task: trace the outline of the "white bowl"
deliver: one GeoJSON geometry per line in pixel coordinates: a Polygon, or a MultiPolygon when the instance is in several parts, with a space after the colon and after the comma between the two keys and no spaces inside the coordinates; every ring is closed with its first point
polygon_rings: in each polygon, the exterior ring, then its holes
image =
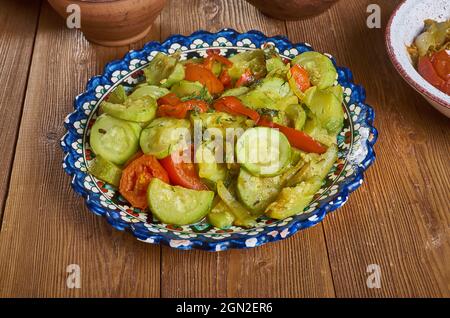
{"type": "Polygon", "coordinates": [[[411,59],[406,47],[412,43],[416,36],[420,34],[424,26],[424,20],[431,19],[438,21],[444,21],[450,18],[450,0],[405,0],[395,9],[389,21],[386,31],[386,44],[389,56],[396,69],[405,80],[410,85],[424,97],[435,108],[448,117],[450,117],[450,96],[436,88],[424,79],[417,71],[412,63],[411,59]]]}

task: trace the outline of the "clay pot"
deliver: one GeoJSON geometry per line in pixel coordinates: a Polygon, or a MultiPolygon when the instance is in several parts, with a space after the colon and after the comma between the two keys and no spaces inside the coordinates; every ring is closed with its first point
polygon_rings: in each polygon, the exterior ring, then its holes
{"type": "Polygon", "coordinates": [[[338,0],[273,0],[269,1],[265,0],[245,0],[248,2],[258,8],[264,14],[271,17],[282,20],[297,20],[317,15],[325,11],[338,0]]]}
{"type": "Polygon", "coordinates": [[[97,43],[104,46],[123,46],[137,41],[145,37],[150,30],[155,20],[165,5],[166,0],[48,0],[51,6],[65,19],[71,14],[66,12],[67,7],[71,4],[75,4],[79,5],[81,14],[81,29],[85,36],[89,41],[97,43]]]}

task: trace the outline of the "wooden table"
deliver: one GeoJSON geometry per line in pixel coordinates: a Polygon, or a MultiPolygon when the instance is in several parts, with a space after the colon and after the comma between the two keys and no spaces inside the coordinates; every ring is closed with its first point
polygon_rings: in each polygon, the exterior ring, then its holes
{"type": "Polygon", "coordinates": [[[440,114],[402,80],[389,61],[384,47],[384,29],[390,14],[399,1],[383,0],[342,0],[328,12],[307,21],[287,22],[267,18],[242,0],[170,1],[146,39],[129,47],[107,48],[88,43],[80,31],[68,29],[46,2],[34,1],[0,0],[0,69],[3,79],[0,89],[0,207],[0,297],[204,297],[365,297],[450,296],[450,246],[449,242],[450,198],[449,119],[440,114]],[[214,31],[229,26],[240,31],[257,29],[269,35],[286,34],[293,41],[307,41],[320,51],[332,53],[340,64],[352,68],[356,81],[366,86],[368,103],[375,108],[379,139],[376,145],[377,161],[365,174],[365,184],[352,195],[345,206],[329,216],[320,224],[283,241],[248,250],[234,250],[218,253],[179,250],[138,242],[129,234],[114,230],[105,220],[90,213],[81,198],[72,191],[69,177],[64,174],[61,165],[63,155],[58,141],[64,133],[63,122],[65,115],[71,111],[74,97],[83,90],[87,79],[100,72],[108,61],[122,57],[129,49],[138,48],[151,39],[163,39],[174,33],[188,34],[200,28],[214,31]],[[382,29],[369,29],[366,25],[367,5],[376,2],[381,6],[382,29]],[[71,289],[66,286],[68,264],[79,264],[81,271],[81,289],[71,289]],[[370,274],[367,270],[370,264],[379,264],[381,272],[381,288],[368,288],[366,282],[370,274]]]}

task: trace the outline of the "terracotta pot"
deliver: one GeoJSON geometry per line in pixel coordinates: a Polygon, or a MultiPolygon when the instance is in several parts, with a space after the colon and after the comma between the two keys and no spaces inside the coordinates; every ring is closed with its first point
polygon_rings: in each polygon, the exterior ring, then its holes
{"type": "Polygon", "coordinates": [[[88,40],[106,46],[123,46],[137,41],[143,38],[150,30],[155,20],[165,5],[166,0],[64,0],[48,0],[50,4],[65,20],[70,13],[66,13],[66,8],[71,4],[75,4],[79,5],[81,14],[81,29],[88,40]]]}
{"type": "Polygon", "coordinates": [[[339,0],[273,0],[269,1],[265,0],[245,0],[255,6],[263,13],[271,17],[282,20],[297,20],[317,15],[327,10],[332,5],[339,0]]]}

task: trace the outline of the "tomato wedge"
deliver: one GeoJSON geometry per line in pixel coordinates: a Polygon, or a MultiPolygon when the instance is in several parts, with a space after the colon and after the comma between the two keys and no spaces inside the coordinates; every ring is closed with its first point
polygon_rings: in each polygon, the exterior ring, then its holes
{"type": "Polygon", "coordinates": [[[439,51],[431,55],[431,61],[438,75],[443,79],[447,81],[450,80],[450,50],[444,50],[446,49],[439,51]]]}
{"type": "Polygon", "coordinates": [[[424,56],[419,58],[418,65],[418,71],[423,77],[425,79],[431,84],[439,89],[444,91],[446,85],[446,81],[438,75],[438,74],[435,69],[431,60],[429,56],[424,56]]]}
{"type": "Polygon", "coordinates": [[[170,180],[172,184],[181,186],[187,188],[197,190],[208,190],[208,188],[202,181],[198,175],[193,162],[193,146],[174,153],[160,160],[161,165],[167,170],[170,180]]]}
{"type": "Polygon", "coordinates": [[[235,115],[242,115],[247,116],[257,123],[260,118],[260,116],[258,112],[243,105],[243,104],[237,97],[233,96],[228,96],[217,99],[214,103],[212,107],[218,111],[226,112],[235,115]]]}
{"type": "Polygon", "coordinates": [[[220,82],[221,81],[225,88],[231,88],[232,86],[232,80],[229,74],[227,69],[224,69],[221,73],[219,77],[220,82]]]}
{"type": "Polygon", "coordinates": [[[178,98],[176,94],[172,93],[170,93],[161,97],[157,100],[157,104],[160,105],[166,105],[164,104],[171,105],[176,105],[180,103],[181,102],[180,98],[178,98]]]}
{"type": "Polygon", "coordinates": [[[292,77],[295,83],[297,88],[302,92],[306,91],[311,85],[308,72],[298,64],[296,64],[290,68],[290,74],[292,77]]]}
{"type": "Polygon", "coordinates": [[[212,71],[206,68],[202,65],[191,63],[185,65],[185,79],[189,81],[197,81],[204,85],[208,90],[212,94],[219,94],[224,91],[224,87],[222,83],[212,72],[212,71]]]}
{"type": "Polygon", "coordinates": [[[254,76],[251,70],[250,69],[246,69],[245,71],[237,81],[236,80],[235,87],[239,87],[244,86],[249,84],[255,80],[254,76]]]}
{"type": "Polygon", "coordinates": [[[172,117],[180,119],[186,118],[189,111],[194,110],[198,112],[202,113],[208,110],[208,105],[205,101],[196,99],[192,99],[184,102],[180,102],[177,104],[172,105],[170,104],[165,104],[158,106],[157,113],[157,117],[172,117]]]}
{"type": "Polygon", "coordinates": [[[261,118],[256,125],[277,129],[286,136],[292,146],[306,152],[318,153],[319,154],[325,153],[327,149],[318,142],[304,132],[286,126],[280,125],[269,120],[265,118],[261,118]]]}
{"type": "Polygon", "coordinates": [[[152,178],[157,178],[169,184],[169,177],[167,173],[155,157],[151,155],[143,155],[131,162],[123,171],[119,187],[119,191],[124,198],[134,207],[142,209],[146,209],[148,205],[146,194],[148,186],[152,178]]]}

